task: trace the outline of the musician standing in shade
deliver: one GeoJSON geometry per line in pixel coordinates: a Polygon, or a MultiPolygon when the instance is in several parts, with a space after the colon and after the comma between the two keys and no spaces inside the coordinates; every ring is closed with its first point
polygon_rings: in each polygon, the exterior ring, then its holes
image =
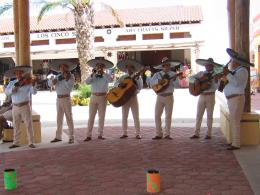
{"type": "Polygon", "coordinates": [[[197,105],[197,113],[196,117],[195,134],[189,138],[194,139],[198,139],[200,136],[200,131],[202,119],[206,108],[207,114],[207,125],[208,129],[207,134],[204,139],[211,139],[212,135],[213,114],[215,103],[215,92],[218,88],[218,80],[213,77],[216,73],[215,71],[214,73],[214,67],[222,68],[222,65],[215,63],[213,59],[209,58],[208,60],[204,59],[198,59],[197,58],[196,63],[200,65],[205,66],[206,71],[201,71],[194,75],[189,78],[191,82],[191,80],[200,80],[203,76],[208,84],[208,88],[206,90],[202,91],[199,97],[197,105]]]}
{"type": "Polygon", "coordinates": [[[127,121],[128,119],[129,109],[131,108],[132,113],[134,121],[134,125],[136,130],[136,139],[141,139],[140,130],[139,109],[139,107],[137,95],[143,87],[143,81],[140,75],[135,75],[135,73],[141,70],[143,66],[139,63],[137,61],[131,60],[123,60],[118,62],[117,66],[120,71],[125,72],[126,72],[126,74],[121,76],[115,83],[114,86],[117,87],[125,87],[124,83],[122,83],[123,80],[130,77],[134,79],[134,82],[136,86],[136,91],[122,107],[122,125],[123,135],[119,138],[123,139],[128,137],[127,132],[128,125],[127,121]]]}
{"type": "Polygon", "coordinates": [[[102,57],[95,57],[97,58],[91,60],[87,62],[88,65],[93,68],[92,73],[86,80],[86,84],[90,84],[91,86],[91,94],[89,108],[89,118],[88,123],[87,136],[85,140],[83,141],[90,141],[92,138],[92,132],[96,113],[98,112],[99,117],[98,134],[98,139],[104,140],[103,133],[105,116],[107,103],[106,95],[108,91],[108,83],[112,82],[113,78],[108,74],[104,72],[104,69],[112,68],[113,67],[113,63],[107,60],[106,60],[102,57]]]}
{"type": "Polygon", "coordinates": [[[72,111],[71,99],[70,94],[73,89],[75,80],[74,76],[69,72],[72,70],[77,66],[73,63],[65,61],[59,61],[55,62],[55,60],[50,66],[51,69],[60,73],[56,78],[51,81],[51,87],[55,86],[55,88],[57,95],[56,105],[57,113],[57,129],[55,138],[50,142],[53,143],[62,141],[62,133],[63,123],[64,113],[66,118],[66,119],[69,130],[69,139],[68,143],[70,144],[74,143],[74,127],[72,111]]]}
{"type": "Polygon", "coordinates": [[[153,86],[159,84],[163,84],[165,79],[169,81],[169,84],[166,89],[165,89],[161,92],[157,93],[157,96],[155,108],[155,116],[156,132],[156,136],[152,139],[154,140],[158,140],[163,138],[163,134],[161,122],[161,117],[164,109],[165,111],[165,129],[164,138],[167,139],[171,140],[172,139],[170,135],[171,125],[173,107],[174,99],[173,95],[174,87],[174,82],[177,78],[177,74],[170,70],[173,68],[181,64],[170,60],[166,57],[162,59],[162,64],[159,65],[154,68],[162,70],[154,74],[151,80],[152,87],[153,86]]]}
{"type": "Polygon", "coordinates": [[[6,76],[12,78],[15,74],[16,79],[12,81],[10,81],[5,91],[6,95],[8,96],[10,95],[12,100],[13,106],[12,111],[13,121],[14,135],[14,139],[13,144],[9,147],[10,149],[18,147],[20,147],[20,138],[21,134],[20,125],[23,120],[25,124],[27,129],[27,136],[30,149],[31,148],[35,148],[35,145],[33,143],[33,137],[32,116],[32,112],[30,103],[31,99],[31,94],[36,94],[37,92],[35,86],[35,80],[31,80],[30,75],[31,67],[29,66],[17,66],[12,69],[8,70],[5,74],[6,76]]]}
{"type": "Polygon", "coordinates": [[[230,124],[232,135],[232,142],[228,148],[226,149],[231,150],[235,150],[240,149],[240,122],[242,115],[244,107],[245,101],[245,89],[247,84],[248,78],[248,70],[245,68],[249,66],[255,66],[247,60],[240,54],[231,49],[227,49],[227,53],[228,53],[232,60],[232,71],[231,71],[227,68],[224,69],[225,78],[228,82],[224,89],[224,93],[227,99],[227,102],[229,110],[230,120],[230,124]]]}

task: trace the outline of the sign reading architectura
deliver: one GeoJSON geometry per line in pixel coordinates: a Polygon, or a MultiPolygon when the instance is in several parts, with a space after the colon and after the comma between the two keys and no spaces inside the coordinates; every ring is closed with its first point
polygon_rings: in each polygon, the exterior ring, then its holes
{"type": "MultiPolygon", "coordinates": [[[[99,29],[95,30],[95,34],[97,35],[108,34],[114,33],[122,35],[132,33],[140,34],[143,33],[147,33],[171,31],[179,31],[180,29],[180,25],[165,25],[161,26],[149,26],[133,27],[119,28],[103,29],[99,29]]],[[[57,32],[51,32],[33,33],[32,32],[30,36],[31,40],[38,40],[55,39],[74,38],[76,37],[75,32],[76,31],[59,31],[57,32]]],[[[14,35],[2,35],[4,36],[0,36],[0,41],[3,42],[9,42],[14,41],[14,35]]],[[[182,26],[182,30],[186,27],[182,26]]]]}

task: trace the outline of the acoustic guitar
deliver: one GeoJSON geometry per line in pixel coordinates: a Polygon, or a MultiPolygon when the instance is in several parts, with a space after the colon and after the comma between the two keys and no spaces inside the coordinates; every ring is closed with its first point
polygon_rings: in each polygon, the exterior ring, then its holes
{"type": "Polygon", "coordinates": [[[155,93],[159,93],[165,90],[169,85],[171,80],[176,77],[176,79],[178,75],[179,76],[183,75],[183,72],[179,72],[181,73],[178,73],[175,75],[169,78],[165,78],[163,77],[161,82],[152,86],[152,90],[153,89],[155,93]]]}
{"type": "Polygon", "coordinates": [[[125,104],[132,96],[136,94],[137,87],[134,80],[136,78],[147,69],[145,68],[144,68],[133,76],[134,77],[128,77],[123,80],[118,87],[115,87],[110,90],[107,94],[106,97],[109,103],[110,103],[115,107],[119,107],[125,104]]]}

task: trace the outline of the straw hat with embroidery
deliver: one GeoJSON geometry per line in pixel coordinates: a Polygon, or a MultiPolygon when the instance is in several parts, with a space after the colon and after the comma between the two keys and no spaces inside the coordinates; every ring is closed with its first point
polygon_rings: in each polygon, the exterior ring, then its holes
{"type": "Polygon", "coordinates": [[[74,63],[69,61],[64,60],[60,60],[56,59],[58,60],[53,60],[50,64],[50,69],[51,69],[57,72],[60,72],[60,65],[61,65],[63,64],[68,66],[69,71],[71,71],[77,67],[77,64],[74,63]]]}
{"type": "Polygon", "coordinates": [[[103,57],[95,57],[95,58],[88,61],[87,63],[90,67],[95,68],[97,64],[101,64],[105,66],[103,67],[106,69],[112,68],[114,66],[112,62],[107,60],[103,57]]]}
{"type": "Polygon", "coordinates": [[[32,68],[31,66],[27,66],[23,65],[24,66],[16,66],[8,70],[4,73],[4,76],[10,78],[14,78],[16,77],[15,72],[18,71],[23,71],[25,73],[31,73],[29,72],[33,69],[32,68]]]}
{"type": "Polygon", "coordinates": [[[213,58],[209,58],[207,59],[196,59],[196,63],[200,65],[204,66],[208,64],[210,64],[214,66],[221,67],[223,67],[223,65],[219,64],[215,62],[214,62],[213,58]]]}
{"type": "Polygon", "coordinates": [[[163,66],[167,64],[170,64],[170,67],[173,68],[180,65],[181,64],[183,64],[179,61],[170,60],[166,57],[165,56],[162,60],[162,63],[154,67],[156,69],[163,69],[163,66]]]}
{"type": "Polygon", "coordinates": [[[136,72],[140,71],[143,67],[143,65],[138,62],[134,60],[130,60],[128,59],[126,60],[122,60],[117,63],[117,66],[120,71],[127,72],[127,70],[126,66],[128,65],[132,65],[134,67],[134,71],[136,72]]]}
{"type": "Polygon", "coordinates": [[[245,57],[244,55],[240,54],[237,52],[229,48],[226,49],[226,50],[228,54],[232,59],[240,64],[240,65],[248,67],[250,66],[254,67],[254,64],[249,62],[245,57]]]}

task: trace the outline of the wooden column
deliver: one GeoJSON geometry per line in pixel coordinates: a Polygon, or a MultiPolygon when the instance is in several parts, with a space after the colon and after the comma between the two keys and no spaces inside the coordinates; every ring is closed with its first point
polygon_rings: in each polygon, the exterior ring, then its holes
{"type": "Polygon", "coordinates": [[[20,64],[19,59],[19,7],[18,3],[19,5],[19,0],[13,0],[13,9],[14,19],[13,17],[14,21],[14,26],[15,42],[15,51],[16,61],[15,61],[18,66],[20,64]]]}
{"type": "Polygon", "coordinates": [[[29,0],[23,0],[23,1],[19,3],[19,45],[19,65],[26,65],[30,66],[31,65],[30,60],[30,27],[29,8],[29,0]]]}
{"type": "Polygon", "coordinates": [[[235,0],[228,0],[227,2],[228,18],[229,35],[229,44],[231,49],[235,49],[235,0]]]}
{"type": "MultiPolygon", "coordinates": [[[[248,61],[249,59],[249,43],[250,45],[249,38],[249,22],[250,4],[250,0],[236,0],[235,7],[235,50],[239,53],[241,53],[248,61]]],[[[246,101],[245,103],[244,112],[249,112],[251,111],[251,107],[250,86],[250,68],[248,68],[249,76],[246,89],[245,90],[245,97],[246,101]]]]}

